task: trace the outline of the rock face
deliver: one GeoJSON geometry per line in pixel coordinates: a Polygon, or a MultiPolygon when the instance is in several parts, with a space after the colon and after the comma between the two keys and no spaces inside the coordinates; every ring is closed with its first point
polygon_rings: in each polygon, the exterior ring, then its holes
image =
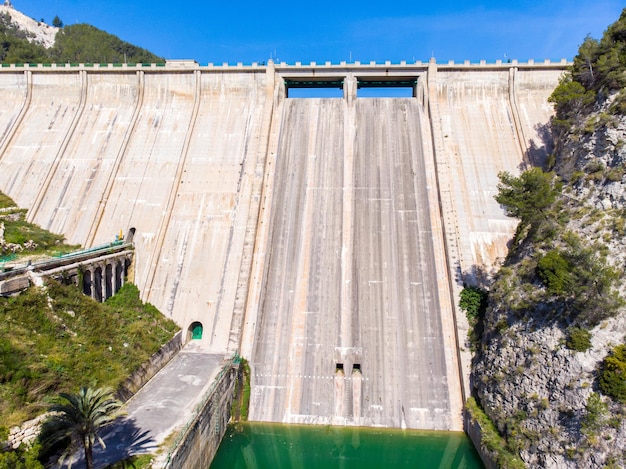
{"type": "Polygon", "coordinates": [[[12,25],[18,29],[25,32],[29,41],[35,43],[42,45],[48,49],[54,45],[56,34],[60,29],[35,20],[14,9],[10,2],[6,2],[0,6],[0,16],[8,16],[12,25]]]}
{"type": "MultiPolygon", "coordinates": [[[[506,438],[510,449],[518,453],[529,467],[567,468],[586,467],[626,467],[626,405],[601,394],[598,384],[598,371],[602,361],[613,347],[626,341],[626,312],[623,306],[614,314],[591,327],[591,346],[586,352],[577,352],[566,347],[567,329],[574,322],[561,316],[568,311],[566,305],[545,301],[544,288],[535,278],[522,286],[513,284],[517,296],[533,306],[520,308],[500,299],[492,302],[484,320],[484,332],[474,360],[472,375],[473,390],[482,407],[506,438]],[[602,410],[595,420],[590,409],[599,395],[602,410]]],[[[561,200],[565,221],[562,233],[575,232],[584,246],[602,245],[605,250],[607,262],[620,272],[619,291],[624,299],[624,266],[626,262],[626,241],[623,227],[626,204],[626,178],[623,173],[626,160],[626,118],[613,116],[608,125],[598,125],[593,131],[574,135],[561,147],[554,170],[566,181],[561,200]]],[[[520,249],[509,258],[506,268],[513,271],[541,256],[543,252],[533,247],[520,249]]],[[[592,119],[602,114],[604,107],[597,110],[592,119]]],[[[557,247],[561,241],[557,238],[554,242],[557,247]]]]}
{"type": "Polygon", "coordinates": [[[626,438],[626,427],[623,418],[611,422],[611,417],[623,414],[623,405],[611,402],[601,429],[586,435],[583,426],[588,399],[596,389],[596,367],[607,353],[609,344],[614,343],[626,333],[626,321],[623,316],[610,320],[593,331],[592,348],[584,353],[571,351],[564,346],[565,332],[556,325],[534,325],[518,323],[509,328],[505,333],[490,340],[474,370],[474,385],[483,407],[502,433],[508,435],[509,445],[516,449],[529,467],[563,468],[568,467],[603,467],[607,463],[615,460],[623,462],[626,438]]]}

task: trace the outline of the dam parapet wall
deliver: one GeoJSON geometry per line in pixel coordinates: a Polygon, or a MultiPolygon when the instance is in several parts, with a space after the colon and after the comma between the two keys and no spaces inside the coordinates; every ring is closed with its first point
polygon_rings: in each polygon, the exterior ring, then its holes
{"type": "Polygon", "coordinates": [[[193,70],[210,71],[208,70],[224,71],[229,70],[237,72],[248,71],[265,71],[268,66],[274,67],[277,71],[299,69],[305,69],[326,70],[330,69],[363,70],[370,71],[392,69],[396,70],[419,69],[426,70],[430,63],[434,63],[442,70],[453,68],[482,70],[493,68],[503,68],[516,67],[524,69],[547,69],[554,68],[563,69],[572,63],[565,59],[555,60],[547,59],[540,61],[532,59],[524,62],[516,59],[508,60],[497,60],[490,62],[485,60],[475,61],[466,60],[462,61],[451,61],[439,62],[432,59],[428,61],[417,61],[413,62],[403,61],[396,62],[388,61],[380,62],[374,61],[366,62],[356,61],[352,62],[342,61],[338,63],[327,61],[323,63],[313,62],[308,63],[296,62],[292,64],[284,62],[254,62],[249,64],[239,63],[226,63],[218,64],[210,63],[202,65],[193,60],[174,60],[163,63],[66,63],[10,64],[4,63],[0,65],[0,71],[11,70],[35,70],[56,73],[68,70],[107,71],[133,70],[156,71],[168,73],[193,70]]]}

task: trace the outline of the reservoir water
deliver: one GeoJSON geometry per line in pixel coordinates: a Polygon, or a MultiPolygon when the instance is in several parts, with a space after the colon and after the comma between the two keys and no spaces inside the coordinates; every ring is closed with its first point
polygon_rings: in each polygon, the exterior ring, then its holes
{"type": "Polygon", "coordinates": [[[327,469],[422,468],[426,469],[449,468],[475,469],[484,467],[469,438],[462,432],[433,432],[369,428],[322,426],[309,426],[255,423],[247,423],[229,427],[209,469],[279,469],[283,468],[316,469],[327,469]]]}

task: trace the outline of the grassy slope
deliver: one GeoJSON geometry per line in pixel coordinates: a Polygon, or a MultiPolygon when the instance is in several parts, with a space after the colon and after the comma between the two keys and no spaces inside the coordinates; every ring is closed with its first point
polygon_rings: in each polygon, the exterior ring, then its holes
{"type": "MultiPolygon", "coordinates": [[[[70,252],[79,248],[79,246],[68,245],[64,243],[64,237],[45,230],[34,224],[30,223],[25,220],[26,210],[17,207],[14,201],[5,194],[0,191],[0,222],[5,224],[4,238],[7,243],[18,244],[22,246],[29,241],[36,243],[36,248],[32,249],[25,249],[14,254],[18,257],[16,258],[40,254],[43,255],[54,255],[60,252],[70,252]]],[[[11,251],[0,247],[0,262],[8,260],[13,260],[14,256],[11,251]]]]}
{"type": "Polygon", "coordinates": [[[136,286],[126,284],[119,293],[102,305],[81,294],[76,287],[50,283],[46,289],[31,288],[15,298],[0,298],[0,420],[5,428],[18,424],[44,411],[53,398],[61,391],[75,391],[80,385],[110,386],[115,388],[155,351],[172,337],[178,328],[172,321],[164,318],[154,306],[141,303],[136,286]]]}
{"type": "MultiPolygon", "coordinates": [[[[7,429],[43,412],[58,393],[64,391],[73,391],[84,385],[116,387],[175,334],[178,328],[174,322],[163,317],[155,307],[141,302],[138,289],[129,283],[105,303],[98,303],[85,296],[74,286],[64,286],[52,281],[43,289],[32,287],[15,298],[0,298],[0,439],[7,429]]],[[[37,254],[48,255],[78,248],[63,244],[63,236],[54,234],[24,220],[25,210],[16,207],[14,201],[0,191],[0,220],[5,226],[4,236],[7,242],[22,245],[30,239],[39,245],[35,250],[23,250],[18,256],[37,254]]],[[[0,257],[9,253],[0,252],[0,257]]]]}

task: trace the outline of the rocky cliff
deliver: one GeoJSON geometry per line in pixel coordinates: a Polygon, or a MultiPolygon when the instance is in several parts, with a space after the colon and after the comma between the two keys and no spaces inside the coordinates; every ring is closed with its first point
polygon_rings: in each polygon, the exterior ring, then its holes
{"type": "Polygon", "coordinates": [[[511,213],[521,220],[507,260],[489,285],[489,307],[476,325],[475,354],[472,375],[473,392],[479,404],[505,438],[508,449],[519,456],[528,467],[626,467],[626,362],[622,361],[626,334],[625,281],[626,248],[626,94],[626,9],[619,21],[609,27],[601,41],[585,40],[570,72],[552,96],[558,111],[552,125],[556,151],[540,173],[528,173],[518,178],[502,174],[498,201],[511,213]],[[529,195],[538,188],[554,193],[554,199],[543,204],[529,195]]]}

